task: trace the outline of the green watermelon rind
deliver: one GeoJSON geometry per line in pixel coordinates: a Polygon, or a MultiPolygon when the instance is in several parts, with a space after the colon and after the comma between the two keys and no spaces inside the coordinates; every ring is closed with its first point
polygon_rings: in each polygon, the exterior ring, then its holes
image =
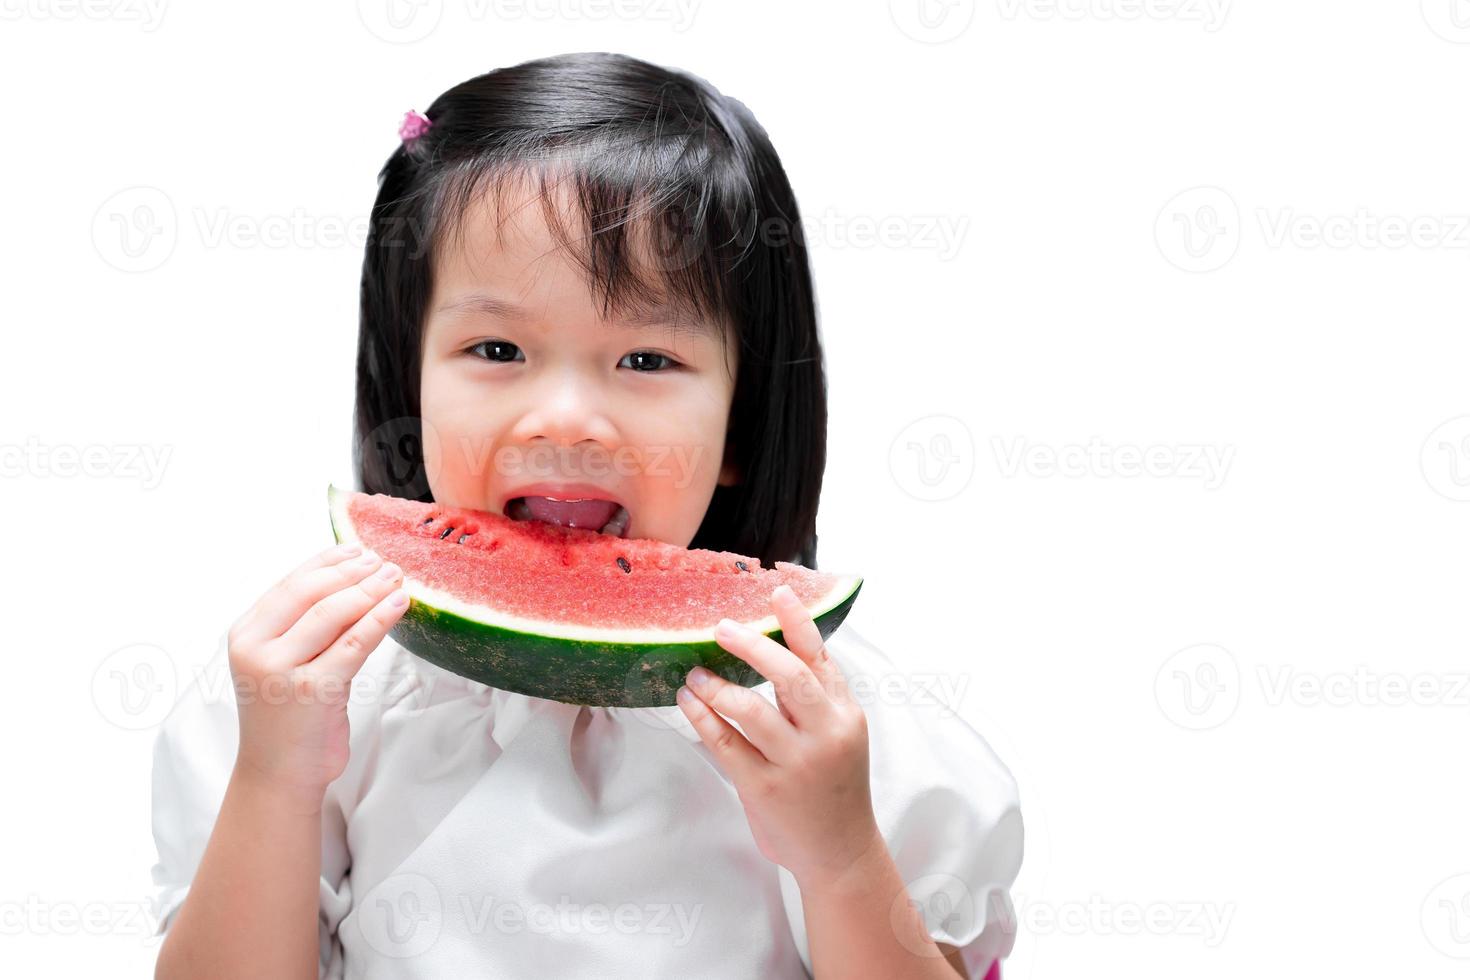
{"type": "MultiPolygon", "coordinates": [[[[490,607],[467,604],[406,576],[403,584],[411,604],[388,634],[411,653],[445,670],[481,684],[529,696],[589,706],[652,707],[673,705],[689,670],[698,664],[734,683],[753,688],[766,680],[757,670],[716,643],[712,630],[645,631],[577,629],[574,636],[568,626],[509,618],[490,607]]],[[[862,586],[861,576],[840,576],[836,588],[808,610],[825,640],[844,622],[862,586]]],[[[346,507],[352,494],[328,485],[328,499],[334,536],[339,543],[359,541],[346,507]]],[[[774,615],[748,625],[786,646],[774,615]]]]}

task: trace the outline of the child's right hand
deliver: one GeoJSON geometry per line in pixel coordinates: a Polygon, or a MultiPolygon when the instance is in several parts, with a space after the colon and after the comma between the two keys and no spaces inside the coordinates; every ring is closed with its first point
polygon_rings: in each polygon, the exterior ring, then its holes
{"type": "Polygon", "coordinates": [[[398,567],[371,553],[353,553],[352,546],[336,546],[311,559],[277,583],[231,626],[228,638],[229,662],[238,702],[240,734],[236,773],[309,808],[320,805],[328,784],[343,773],[349,756],[348,704],[353,676],[408,607],[398,567]]]}

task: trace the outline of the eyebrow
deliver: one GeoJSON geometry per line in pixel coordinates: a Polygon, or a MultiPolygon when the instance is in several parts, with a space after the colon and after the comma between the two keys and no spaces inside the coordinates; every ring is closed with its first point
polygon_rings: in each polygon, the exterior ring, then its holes
{"type": "MultiPolygon", "coordinates": [[[[646,304],[611,322],[631,329],[645,329],[651,327],[669,327],[679,332],[712,337],[715,332],[712,325],[703,318],[693,314],[682,304],[655,303],[646,304]]],[[[435,310],[435,314],[477,314],[503,320],[524,322],[533,320],[535,315],[526,308],[488,293],[475,292],[447,301],[435,310]]]]}

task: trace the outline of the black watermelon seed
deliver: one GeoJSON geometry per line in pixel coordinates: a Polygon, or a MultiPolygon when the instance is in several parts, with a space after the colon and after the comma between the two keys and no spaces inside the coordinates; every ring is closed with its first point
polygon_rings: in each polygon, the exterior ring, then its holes
{"type": "Polygon", "coordinates": [[[631,566],[625,557],[619,556],[616,561],[625,573],[631,573],[631,566]]]}
{"type": "Polygon", "coordinates": [[[735,563],[739,569],[743,571],[749,571],[748,567],[747,567],[743,561],[738,561],[735,563]]]}
{"type": "Polygon", "coordinates": [[[434,519],[433,517],[429,517],[424,521],[422,523],[423,526],[426,526],[432,523],[434,519]]]}
{"type": "Polygon", "coordinates": [[[449,535],[454,530],[454,526],[448,526],[439,536],[441,540],[446,539],[449,535]]]}

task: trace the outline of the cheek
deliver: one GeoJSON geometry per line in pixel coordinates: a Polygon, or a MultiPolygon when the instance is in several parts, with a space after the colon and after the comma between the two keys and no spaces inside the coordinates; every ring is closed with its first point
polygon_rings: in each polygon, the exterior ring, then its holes
{"type": "Polygon", "coordinates": [[[473,388],[468,388],[450,372],[436,376],[426,371],[421,403],[424,454],[430,484],[436,499],[466,501],[466,492],[476,486],[489,470],[499,423],[490,406],[482,404],[473,388]]]}
{"type": "Polygon", "coordinates": [[[682,533],[691,537],[702,520],[718,479],[723,457],[723,419],[712,420],[685,415],[679,425],[665,425],[656,431],[644,432],[640,452],[646,469],[640,475],[641,490],[646,504],[651,505],[645,512],[637,530],[668,540],[682,533]]]}
{"type": "Polygon", "coordinates": [[[701,472],[718,469],[724,440],[724,416],[701,403],[686,403],[674,409],[651,414],[648,420],[651,424],[640,426],[636,433],[629,433],[628,442],[637,447],[641,454],[654,465],[661,458],[668,461],[648,475],[666,479],[674,472],[701,472]]]}

